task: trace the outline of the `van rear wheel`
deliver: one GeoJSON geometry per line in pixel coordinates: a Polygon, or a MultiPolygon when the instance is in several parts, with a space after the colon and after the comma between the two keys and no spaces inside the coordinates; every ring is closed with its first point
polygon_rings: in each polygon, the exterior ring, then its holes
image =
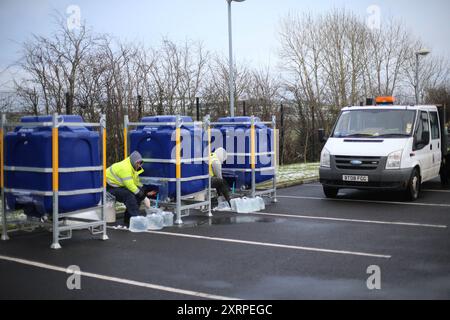
{"type": "Polygon", "coordinates": [[[406,199],[409,201],[414,201],[418,199],[419,197],[421,184],[421,180],[419,172],[417,169],[414,169],[407,187],[406,192],[406,199]]]}
{"type": "Polygon", "coordinates": [[[334,187],[323,186],[323,191],[326,197],[329,198],[336,198],[339,191],[339,189],[334,187]]]}

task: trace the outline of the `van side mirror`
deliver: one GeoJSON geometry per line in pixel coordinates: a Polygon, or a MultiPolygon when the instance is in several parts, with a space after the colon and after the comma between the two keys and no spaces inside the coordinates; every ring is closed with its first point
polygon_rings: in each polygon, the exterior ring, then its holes
{"type": "Polygon", "coordinates": [[[325,136],[325,130],[323,129],[318,129],[318,138],[320,143],[324,143],[325,142],[328,140],[328,137],[325,136]]]}

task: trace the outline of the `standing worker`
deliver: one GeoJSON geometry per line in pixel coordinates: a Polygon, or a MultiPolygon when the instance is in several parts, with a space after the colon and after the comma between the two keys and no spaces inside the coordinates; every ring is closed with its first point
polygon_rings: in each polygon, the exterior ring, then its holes
{"type": "Polygon", "coordinates": [[[211,154],[211,164],[210,169],[211,183],[211,187],[216,189],[219,196],[223,196],[231,207],[229,189],[227,182],[223,179],[222,174],[222,166],[223,162],[225,162],[227,158],[227,154],[226,150],[222,148],[218,148],[216,151],[211,154]]]}
{"type": "Polygon", "coordinates": [[[140,216],[139,208],[142,201],[145,202],[146,207],[150,208],[150,199],[146,196],[153,196],[154,191],[150,192],[147,194],[138,176],[144,172],[142,167],[143,161],[141,154],[135,150],[129,157],[122,161],[114,164],[107,169],[107,191],[115,197],[117,201],[124,203],[126,207],[124,218],[124,223],[128,228],[131,216],[140,216]]]}

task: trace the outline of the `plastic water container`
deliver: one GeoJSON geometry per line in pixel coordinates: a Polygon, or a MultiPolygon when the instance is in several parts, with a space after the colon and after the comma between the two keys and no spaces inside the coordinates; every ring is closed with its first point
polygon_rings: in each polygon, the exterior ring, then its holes
{"type": "MultiPolygon", "coordinates": [[[[5,188],[19,190],[27,190],[47,192],[52,192],[52,127],[23,127],[17,126],[13,132],[8,132],[5,137],[5,166],[43,169],[42,172],[27,172],[18,170],[5,172],[5,188]]],[[[60,169],[101,166],[101,153],[99,133],[92,130],[88,127],[76,126],[71,127],[64,123],[74,122],[79,123],[85,122],[80,116],[68,115],[62,115],[57,117],[60,123],[59,132],[59,165],[60,169]]],[[[6,192],[6,198],[8,205],[11,209],[24,209],[28,216],[40,217],[52,212],[52,196],[39,196],[28,194],[28,200],[24,202],[23,194],[19,192],[6,192]]],[[[96,189],[102,187],[102,171],[85,171],[81,172],[59,172],[59,191],[73,191],[83,189],[96,189]]],[[[58,212],[65,213],[95,206],[99,203],[102,195],[99,191],[98,193],[75,195],[60,195],[58,212]]],[[[39,122],[52,122],[52,116],[32,116],[20,118],[22,123],[39,122]]]]}
{"type": "MultiPolygon", "coordinates": [[[[176,116],[155,116],[142,118],[141,122],[146,122],[150,124],[143,126],[139,126],[134,130],[130,131],[130,151],[139,151],[144,159],[156,159],[161,161],[144,162],[143,167],[144,171],[140,177],[144,184],[158,191],[161,195],[160,199],[164,201],[166,197],[176,198],[176,182],[173,180],[176,176],[176,164],[172,162],[175,158],[174,153],[176,143],[174,138],[176,127],[170,124],[176,122],[176,116]],[[160,181],[169,181],[166,186],[162,185],[160,181]],[[151,123],[164,123],[164,125],[155,125],[151,123]],[[145,180],[145,178],[152,178],[155,182],[151,180],[145,180]]],[[[207,149],[207,141],[204,129],[200,126],[187,125],[194,122],[191,117],[181,117],[183,124],[181,128],[181,134],[182,148],[181,155],[182,159],[196,159],[199,161],[191,162],[182,162],[181,169],[182,178],[187,178],[195,176],[208,176],[208,165],[207,160],[201,160],[207,149]]],[[[181,188],[182,195],[190,195],[205,190],[208,184],[208,179],[187,181],[182,183],[181,188]]]]}
{"type": "Polygon", "coordinates": [[[232,210],[238,213],[248,213],[247,205],[245,200],[247,199],[245,198],[235,198],[230,201],[232,210]]]}
{"type": "MultiPolygon", "coordinates": [[[[223,165],[223,173],[224,177],[231,186],[234,182],[237,189],[248,189],[252,183],[252,175],[250,171],[242,173],[242,169],[251,169],[251,159],[250,155],[243,156],[238,154],[243,152],[247,154],[251,152],[250,132],[251,124],[238,124],[241,123],[251,123],[251,117],[225,117],[217,119],[220,125],[211,130],[213,136],[221,136],[223,140],[223,146],[229,154],[227,160],[223,165]]],[[[255,117],[255,152],[262,154],[255,156],[257,169],[268,168],[263,171],[256,171],[255,178],[256,184],[261,183],[272,179],[274,175],[274,171],[269,168],[273,166],[271,156],[266,153],[274,151],[273,140],[274,133],[273,129],[268,127],[264,124],[262,124],[260,119],[255,117]]]]}
{"type": "Polygon", "coordinates": [[[148,208],[145,208],[145,212],[147,216],[153,214],[162,214],[162,210],[159,208],[152,207],[148,208]]]}
{"type": "Polygon", "coordinates": [[[258,211],[263,210],[265,210],[265,203],[264,199],[258,196],[257,198],[256,196],[256,200],[258,208],[259,208],[258,211]]]}
{"type": "Polygon", "coordinates": [[[106,193],[105,213],[105,219],[106,223],[115,223],[116,221],[116,214],[115,203],[116,199],[112,194],[108,193],[106,193]]]}
{"type": "Polygon", "coordinates": [[[231,209],[231,208],[228,203],[229,202],[223,201],[225,202],[219,202],[218,206],[213,210],[215,211],[230,211],[231,209]]]}
{"type": "Polygon", "coordinates": [[[241,198],[232,199],[231,204],[232,210],[238,213],[250,213],[259,211],[265,209],[265,205],[263,199],[259,197],[255,198],[248,198],[245,197],[241,198]]]}
{"type": "Polygon", "coordinates": [[[163,222],[163,226],[165,227],[169,227],[173,226],[174,222],[174,214],[172,212],[168,212],[164,211],[163,213],[162,211],[163,222]]]}
{"type": "Polygon", "coordinates": [[[231,207],[232,211],[237,212],[238,212],[238,200],[239,202],[240,198],[234,198],[236,199],[231,199],[230,204],[231,202],[231,207]]]}
{"type": "Polygon", "coordinates": [[[149,223],[147,218],[142,216],[134,216],[136,217],[131,217],[129,231],[136,233],[143,232],[147,231],[149,227],[149,223]]]}
{"type": "Polygon", "coordinates": [[[147,222],[148,222],[147,229],[150,230],[161,230],[164,226],[164,219],[162,214],[157,213],[153,213],[146,216],[147,222]]]}

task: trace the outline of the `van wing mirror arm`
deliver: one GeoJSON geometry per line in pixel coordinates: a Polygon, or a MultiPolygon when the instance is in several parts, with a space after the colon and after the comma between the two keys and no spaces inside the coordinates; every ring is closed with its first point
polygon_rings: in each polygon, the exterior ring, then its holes
{"type": "Polygon", "coordinates": [[[322,127],[321,129],[318,129],[318,138],[320,143],[323,143],[327,141],[328,139],[329,138],[325,136],[325,131],[322,127]]]}

